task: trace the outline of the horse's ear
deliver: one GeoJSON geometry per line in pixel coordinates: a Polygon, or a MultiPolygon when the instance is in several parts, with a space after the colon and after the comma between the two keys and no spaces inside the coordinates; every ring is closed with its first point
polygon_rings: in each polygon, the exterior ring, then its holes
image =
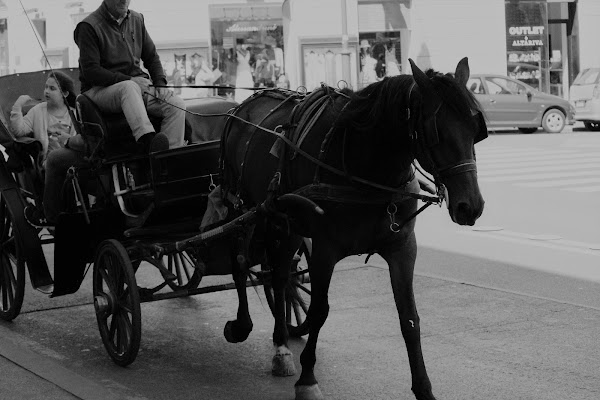
{"type": "Polygon", "coordinates": [[[423,71],[417,67],[413,60],[409,58],[410,63],[413,76],[417,84],[421,90],[424,94],[426,93],[433,92],[433,88],[431,83],[429,79],[423,71]]]}
{"type": "Polygon", "coordinates": [[[465,86],[466,85],[470,75],[470,69],[468,63],[468,59],[469,58],[465,57],[464,58],[460,60],[456,68],[455,74],[455,78],[457,81],[461,86],[465,86]]]}
{"type": "Polygon", "coordinates": [[[436,93],[430,80],[424,72],[419,69],[410,57],[409,60],[411,66],[413,77],[418,86],[421,93],[424,109],[425,115],[429,116],[434,114],[439,107],[439,98],[436,93]]]}

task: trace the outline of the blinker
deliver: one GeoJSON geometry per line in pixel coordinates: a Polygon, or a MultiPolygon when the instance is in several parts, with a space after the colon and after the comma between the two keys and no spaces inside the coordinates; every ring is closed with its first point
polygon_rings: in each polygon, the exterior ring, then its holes
{"type": "Polygon", "coordinates": [[[476,116],[478,119],[477,124],[479,128],[479,131],[474,140],[474,144],[475,144],[487,138],[488,136],[487,126],[483,115],[482,112],[477,112],[477,116],[476,116]]]}

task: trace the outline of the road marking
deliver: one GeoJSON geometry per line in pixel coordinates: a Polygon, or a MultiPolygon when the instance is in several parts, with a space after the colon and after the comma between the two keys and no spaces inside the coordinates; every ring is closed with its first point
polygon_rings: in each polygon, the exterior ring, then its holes
{"type": "Polygon", "coordinates": [[[600,192],[600,186],[587,186],[589,187],[571,188],[564,188],[560,190],[582,193],[591,193],[600,192]]]}
{"type": "Polygon", "coordinates": [[[479,182],[508,182],[523,181],[532,180],[534,181],[542,179],[549,179],[562,178],[575,177],[598,176],[598,171],[574,171],[572,172],[563,172],[548,173],[528,174],[524,174],[516,176],[506,176],[484,177],[479,177],[479,182]]]}
{"type": "Polygon", "coordinates": [[[460,233],[480,237],[485,237],[490,238],[533,246],[549,248],[574,252],[600,257],[600,243],[592,243],[567,240],[557,235],[546,234],[538,235],[517,232],[506,230],[486,230],[473,228],[472,230],[456,230],[460,233]]]}
{"type": "MultiPolygon", "coordinates": [[[[521,187],[540,188],[552,187],[565,186],[570,186],[579,185],[593,183],[600,183],[600,178],[582,178],[578,179],[566,179],[543,181],[539,182],[519,183],[514,184],[521,187]]],[[[572,188],[574,189],[565,188],[564,190],[580,191],[578,190],[587,188],[572,188]]]]}
{"type": "Polygon", "coordinates": [[[600,163],[596,164],[585,164],[565,165],[543,166],[525,169],[521,168],[514,168],[498,169],[478,171],[478,177],[483,177],[499,175],[520,174],[527,173],[544,172],[561,171],[565,171],[585,169],[592,169],[600,171],[600,163]]]}
{"type": "Polygon", "coordinates": [[[527,167],[531,166],[554,165],[558,164],[563,165],[583,163],[593,163],[600,162],[600,154],[595,157],[577,157],[575,158],[571,155],[560,159],[553,157],[541,160],[525,160],[521,161],[509,160],[499,160],[491,162],[487,160],[483,159],[478,160],[477,163],[478,168],[483,169],[498,167],[505,167],[505,165],[512,167],[527,167]]]}

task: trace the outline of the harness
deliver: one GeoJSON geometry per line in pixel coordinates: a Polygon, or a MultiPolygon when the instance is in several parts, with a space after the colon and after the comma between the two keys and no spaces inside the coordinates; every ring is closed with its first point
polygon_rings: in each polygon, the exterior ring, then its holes
{"type": "MultiPolygon", "coordinates": [[[[440,179],[454,175],[475,170],[475,159],[465,159],[449,165],[437,166],[431,155],[430,148],[440,143],[436,122],[436,117],[441,107],[441,100],[430,115],[422,115],[418,112],[411,112],[411,97],[416,83],[413,83],[407,94],[406,119],[409,129],[409,133],[413,146],[420,146],[433,167],[434,182],[436,189],[432,196],[416,193],[409,188],[416,178],[414,168],[407,180],[397,187],[386,186],[348,173],[345,169],[335,168],[324,161],[333,137],[336,133],[337,117],[331,125],[323,140],[319,154],[315,157],[301,148],[302,143],[328,107],[340,96],[345,97],[346,103],[338,114],[338,118],[350,102],[349,96],[339,90],[323,85],[305,97],[294,92],[286,93],[284,101],[297,101],[288,123],[271,130],[241,118],[235,111],[229,116],[256,128],[274,135],[278,138],[270,152],[280,160],[278,169],[274,175],[268,192],[273,196],[281,190],[281,180],[289,161],[300,155],[317,166],[312,183],[296,189],[292,192],[314,200],[371,205],[387,205],[387,211],[390,218],[390,231],[399,232],[403,226],[432,204],[440,205],[447,196],[447,192],[440,179]],[[401,223],[396,222],[395,217],[397,204],[410,198],[423,201],[425,204],[401,223]],[[322,169],[344,178],[351,185],[338,185],[321,182],[320,174],[322,169]],[[421,117],[423,140],[419,140],[419,131],[416,126],[421,117]]],[[[237,186],[239,203],[243,204],[240,193],[241,181],[245,168],[243,161],[237,186]]],[[[267,89],[265,94],[273,96],[280,89],[267,89]]],[[[255,130],[246,144],[245,158],[255,130]]],[[[262,120],[263,121],[276,110],[272,109],[262,120]]]]}

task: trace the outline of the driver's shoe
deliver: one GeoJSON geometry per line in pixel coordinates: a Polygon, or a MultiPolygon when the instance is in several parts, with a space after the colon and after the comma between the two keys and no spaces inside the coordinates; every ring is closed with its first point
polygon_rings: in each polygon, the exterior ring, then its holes
{"type": "Polygon", "coordinates": [[[24,215],[25,219],[32,227],[40,229],[46,228],[51,229],[55,228],[55,223],[50,222],[46,217],[43,211],[29,204],[24,210],[24,215]]]}

